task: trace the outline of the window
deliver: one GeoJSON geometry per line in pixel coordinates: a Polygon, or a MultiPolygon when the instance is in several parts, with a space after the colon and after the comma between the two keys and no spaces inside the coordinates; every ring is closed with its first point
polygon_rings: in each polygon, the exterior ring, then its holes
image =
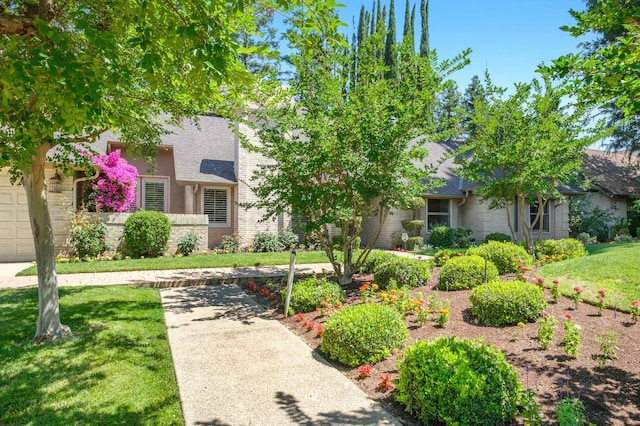
{"type": "MultiPolygon", "coordinates": [[[[542,232],[549,232],[550,228],[549,206],[549,202],[544,203],[544,209],[541,216],[538,220],[534,225],[532,229],[537,231],[540,230],[540,226],[542,225],[542,232]]],[[[530,215],[530,223],[534,222],[538,213],[538,205],[537,203],[534,205],[529,207],[530,215]]]]}
{"type": "Polygon", "coordinates": [[[449,213],[450,205],[450,200],[446,199],[427,199],[427,221],[426,225],[429,230],[436,226],[442,225],[446,226],[450,226],[450,217],[449,213]]]}
{"type": "Polygon", "coordinates": [[[136,200],[129,208],[130,211],[136,211],[137,209],[152,210],[166,213],[169,209],[168,204],[168,178],[162,177],[139,177],[136,189],[136,200]]]}
{"type": "Polygon", "coordinates": [[[203,211],[208,217],[209,225],[228,225],[228,204],[229,198],[227,189],[204,188],[203,193],[203,211]]]}

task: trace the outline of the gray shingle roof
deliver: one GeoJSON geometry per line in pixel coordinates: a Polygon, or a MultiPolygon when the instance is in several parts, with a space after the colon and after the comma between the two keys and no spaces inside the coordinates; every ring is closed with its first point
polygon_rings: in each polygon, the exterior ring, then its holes
{"type": "Polygon", "coordinates": [[[591,180],[608,194],[612,196],[636,196],[640,195],[640,162],[637,156],[629,156],[628,151],[618,152],[609,152],[597,150],[586,150],[584,161],[585,177],[591,180]]]}

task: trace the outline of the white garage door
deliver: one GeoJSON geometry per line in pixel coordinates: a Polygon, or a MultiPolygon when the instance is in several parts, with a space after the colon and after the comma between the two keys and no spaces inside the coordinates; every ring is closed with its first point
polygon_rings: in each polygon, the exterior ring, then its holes
{"type": "Polygon", "coordinates": [[[29,220],[28,208],[25,191],[21,186],[11,185],[8,175],[5,171],[0,171],[0,262],[31,261],[35,259],[35,252],[29,220]]]}

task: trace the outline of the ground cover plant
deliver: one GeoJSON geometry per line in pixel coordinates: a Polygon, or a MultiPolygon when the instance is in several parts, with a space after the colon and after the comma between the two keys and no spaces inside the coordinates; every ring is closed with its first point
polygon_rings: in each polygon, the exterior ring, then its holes
{"type": "MultiPolygon", "coordinates": [[[[601,313],[597,303],[578,302],[578,308],[568,296],[574,290],[570,288],[555,301],[552,293],[553,279],[538,280],[536,273],[541,269],[535,268],[525,274],[526,284],[543,291],[547,307],[533,323],[520,323],[508,326],[485,326],[471,313],[470,290],[438,291],[439,268],[433,268],[428,285],[412,289],[388,291],[366,285],[372,278],[371,274],[360,276],[348,290],[344,307],[364,303],[380,303],[392,306],[402,314],[409,331],[408,345],[381,361],[350,367],[335,361],[338,368],[359,386],[373,399],[378,401],[407,425],[413,426],[421,424],[418,418],[407,413],[404,406],[396,402],[399,373],[398,365],[404,358],[404,354],[413,342],[454,336],[461,339],[480,339],[503,353],[507,361],[517,372],[519,381],[525,391],[520,403],[518,416],[514,424],[521,424],[540,415],[544,424],[556,423],[558,402],[566,398],[578,398],[585,408],[584,413],[588,422],[600,425],[626,425],[640,422],[640,407],[637,402],[637,396],[640,392],[640,360],[637,355],[637,335],[640,330],[629,313],[607,308],[601,313]],[[546,340],[544,349],[538,331],[543,317],[555,319],[556,325],[551,333],[541,333],[546,340]],[[566,320],[579,327],[579,336],[570,336],[564,345],[566,320]],[[616,335],[615,343],[608,339],[603,346],[603,335],[616,335]],[[441,317],[447,319],[439,323],[441,317]]],[[[287,326],[312,348],[319,350],[323,337],[318,331],[334,311],[315,310],[284,319],[278,307],[270,306],[273,315],[287,326]],[[313,329],[305,327],[309,323],[313,323],[313,329]]],[[[582,293],[592,292],[597,295],[598,283],[590,283],[582,293]]],[[[501,277],[515,281],[515,273],[501,277]]],[[[590,259],[596,259],[600,255],[593,250],[590,259]]],[[[625,250],[624,244],[610,250],[625,250]]],[[[556,265],[571,261],[565,260],[552,264],[556,265]]],[[[639,272],[633,272],[630,277],[638,276],[639,272]]]]}
{"type": "Polygon", "coordinates": [[[172,425],[184,424],[159,294],[155,289],[123,287],[77,287],[60,289],[60,304],[63,310],[63,320],[74,329],[74,338],[40,345],[32,343],[34,321],[37,314],[37,293],[35,289],[0,291],[0,360],[0,424],[93,425],[103,424],[172,425]]]}

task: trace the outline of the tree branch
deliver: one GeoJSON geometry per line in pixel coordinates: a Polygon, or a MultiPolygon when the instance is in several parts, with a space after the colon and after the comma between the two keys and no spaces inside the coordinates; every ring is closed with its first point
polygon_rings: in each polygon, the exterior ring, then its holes
{"type": "Polygon", "coordinates": [[[0,35],[34,36],[37,32],[35,22],[35,20],[31,18],[21,17],[2,14],[0,17],[0,35]]]}

